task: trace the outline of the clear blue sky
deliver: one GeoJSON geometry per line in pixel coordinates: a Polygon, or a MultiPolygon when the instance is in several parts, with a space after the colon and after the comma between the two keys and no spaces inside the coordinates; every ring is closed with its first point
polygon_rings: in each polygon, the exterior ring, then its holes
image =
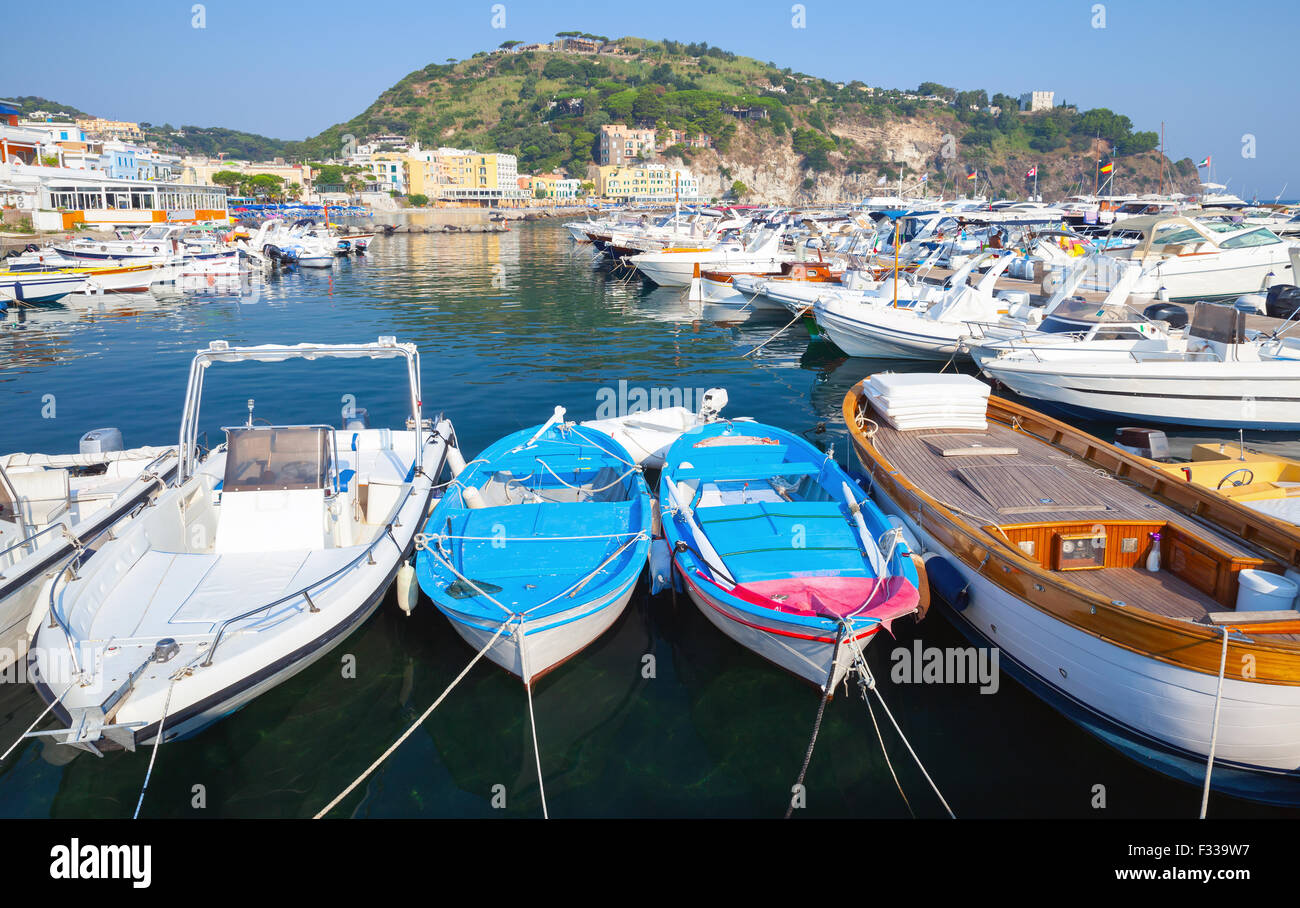
{"type": "Polygon", "coordinates": [[[302,4],[260,0],[207,0],[205,29],[192,28],[194,0],[141,0],[132,4],[13,3],[6,6],[6,54],[0,96],[39,95],[112,118],[236,128],[286,139],[301,139],[361,112],[385,88],[416,68],[494,48],[505,40],[545,41],[561,30],[703,42],[828,79],[907,89],[929,80],[965,89],[983,88],[1015,95],[1034,88],[1056,90],[1056,98],[1086,107],[1107,107],[1129,116],[1137,129],[1158,131],[1163,120],[1171,158],[1213,156],[1215,178],[1245,197],[1300,197],[1300,168],[1293,150],[1300,144],[1300,121],[1294,110],[1294,52],[1300,8],[1294,0],[1241,0],[1228,4],[1203,0],[1116,0],[1104,3],[1104,28],[1094,28],[1096,0],[1049,0],[1045,2],[899,2],[804,0],[806,29],[792,28],[792,1],[604,3],[504,1],[506,28],[492,28],[493,0],[463,3],[320,0],[302,4]],[[1254,136],[1255,157],[1242,157],[1246,134],[1254,136]]]}

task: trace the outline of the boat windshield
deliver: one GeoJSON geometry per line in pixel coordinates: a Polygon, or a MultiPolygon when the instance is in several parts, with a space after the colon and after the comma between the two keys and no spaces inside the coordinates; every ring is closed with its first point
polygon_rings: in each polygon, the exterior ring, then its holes
{"type": "Polygon", "coordinates": [[[1220,244],[1222,248],[1242,248],[1277,244],[1281,242],[1281,238],[1266,228],[1261,228],[1225,240],[1220,244]]]}
{"type": "Polygon", "coordinates": [[[327,428],[310,426],[278,427],[256,426],[226,429],[228,444],[223,488],[225,492],[315,489],[325,489],[329,463],[327,428]]]}

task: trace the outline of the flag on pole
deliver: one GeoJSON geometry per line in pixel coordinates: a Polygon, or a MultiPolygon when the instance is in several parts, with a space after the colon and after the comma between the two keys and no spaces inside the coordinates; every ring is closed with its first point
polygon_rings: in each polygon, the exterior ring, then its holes
{"type": "Polygon", "coordinates": [[[887,183],[887,178],[883,175],[878,178],[876,185],[881,187],[887,183]]]}
{"type": "Polygon", "coordinates": [[[928,174],[923,174],[920,178],[919,182],[922,183],[927,182],[928,178],[928,174]]]}
{"type": "Polygon", "coordinates": [[[1037,167],[1035,164],[1030,170],[1026,172],[1025,177],[1037,177],[1037,167]]]}
{"type": "Polygon", "coordinates": [[[1113,162],[1108,162],[1100,167],[1100,172],[1104,174],[1113,172],[1114,166],[1113,162]]]}
{"type": "Polygon", "coordinates": [[[1210,167],[1211,161],[1211,156],[1206,156],[1202,161],[1197,164],[1197,168],[1206,168],[1210,167]]]}
{"type": "Polygon", "coordinates": [[[966,180],[975,180],[977,177],[977,169],[972,167],[966,175],[966,180]]]}

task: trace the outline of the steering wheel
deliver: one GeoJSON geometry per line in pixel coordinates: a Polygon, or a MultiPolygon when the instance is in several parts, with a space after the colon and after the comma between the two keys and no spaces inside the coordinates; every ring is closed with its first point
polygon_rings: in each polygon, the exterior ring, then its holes
{"type": "Polygon", "coordinates": [[[296,482],[314,482],[318,477],[318,467],[316,463],[311,461],[301,460],[284,464],[280,471],[279,476],[281,483],[296,482]]]}
{"type": "Polygon", "coordinates": [[[1241,480],[1231,482],[1234,487],[1252,484],[1254,481],[1254,476],[1253,471],[1247,468],[1239,468],[1230,472],[1223,477],[1216,486],[1216,490],[1222,489],[1225,484],[1230,478],[1239,473],[1247,474],[1247,477],[1241,480]]]}

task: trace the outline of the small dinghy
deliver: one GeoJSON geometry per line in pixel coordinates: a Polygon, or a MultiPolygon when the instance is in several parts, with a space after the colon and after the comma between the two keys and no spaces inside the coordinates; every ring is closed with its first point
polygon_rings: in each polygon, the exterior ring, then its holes
{"type": "Polygon", "coordinates": [[[376,344],[231,347],[216,341],[194,358],[180,431],[180,466],[177,482],[89,559],[76,555],[59,569],[36,605],[42,620],[32,642],[29,665],[36,688],[67,728],[37,733],[92,752],[157,743],[195,733],[307,667],[340,643],[376,609],[411,549],[453,441],[451,424],[422,417],[418,351],[383,336],[376,344]],[[405,359],[410,415],[403,429],[368,428],[363,410],[347,416],[343,429],[319,424],[277,425],[254,417],[250,399],[246,424],[226,429],[227,442],[198,459],[199,420],[204,374],[215,364],[324,358],[405,359]]]}
{"type": "Polygon", "coordinates": [[[464,469],[429,517],[416,564],[420,586],[474,650],[481,650],[497,635],[486,656],[529,684],[586,647],[610,627],[623,612],[649,556],[652,513],[650,495],[639,464],[618,442],[596,429],[563,421],[563,408],[544,425],[514,433],[493,444],[464,469]]]}
{"type": "Polygon", "coordinates": [[[177,472],[178,459],[176,447],[145,447],[123,450],[121,433],[112,427],[88,431],[81,440],[79,453],[62,455],[14,453],[0,458],[0,672],[24,656],[39,619],[29,620],[45,581],[78,549],[97,545],[108,530],[137,511],[164,490],[177,472]]]}
{"type": "Polygon", "coordinates": [[[644,467],[657,470],[663,466],[665,455],[673,443],[685,432],[695,427],[720,419],[719,413],[728,403],[728,393],[722,388],[713,388],[704,392],[698,413],[683,406],[673,406],[643,410],[621,416],[585,421],[580,425],[601,431],[614,439],[644,467]]]}
{"type": "Polygon", "coordinates": [[[677,574],[704,615],[730,638],[825,691],[836,686],[877,631],[899,617],[923,610],[923,582],[902,536],[831,457],[798,436],[764,424],[718,422],[685,433],[670,449],[660,481],[662,523],[677,574]]]}

